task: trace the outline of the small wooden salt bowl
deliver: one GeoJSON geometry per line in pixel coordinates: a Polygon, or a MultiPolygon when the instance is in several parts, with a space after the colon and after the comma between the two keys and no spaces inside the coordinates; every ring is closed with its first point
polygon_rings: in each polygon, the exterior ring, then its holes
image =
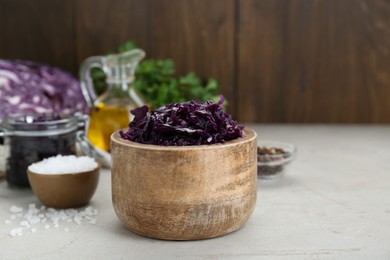
{"type": "Polygon", "coordinates": [[[90,201],[96,190],[98,184],[100,171],[100,166],[92,170],[70,174],[71,173],[61,174],[41,174],[32,172],[27,169],[28,178],[34,193],[37,197],[45,206],[55,208],[75,208],[85,206],[90,201]]]}
{"type": "Polygon", "coordinates": [[[211,238],[224,235],[237,230],[249,219],[255,207],[257,188],[256,158],[257,136],[252,129],[244,128],[244,137],[221,144],[178,147],[140,144],[126,140],[120,137],[119,132],[115,132],[111,137],[112,173],[112,198],[115,211],[119,219],[127,228],[136,233],[149,237],[170,240],[190,240],[211,238]]]}

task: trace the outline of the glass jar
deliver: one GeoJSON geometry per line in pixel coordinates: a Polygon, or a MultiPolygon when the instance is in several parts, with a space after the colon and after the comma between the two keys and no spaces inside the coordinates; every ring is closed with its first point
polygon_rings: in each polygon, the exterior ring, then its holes
{"type": "Polygon", "coordinates": [[[0,172],[4,171],[8,183],[12,187],[30,187],[26,171],[29,165],[33,163],[58,154],[65,155],[76,154],[76,140],[85,141],[85,134],[88,128],[89,117],[81,114],[71,115],[47,114],[40,114],[38,115],[32,115],[14,116],[6,117],[0,127],[0,138],[3,140],[0,143],[0,172]]]}

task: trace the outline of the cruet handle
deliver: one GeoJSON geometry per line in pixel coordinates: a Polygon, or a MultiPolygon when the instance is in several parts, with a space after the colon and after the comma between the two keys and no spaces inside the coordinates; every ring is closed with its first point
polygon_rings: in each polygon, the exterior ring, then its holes
{"type": "Polygon", "coordinates": [[[92,108],[97,98],[97,95],[95,89],[93,85],[93,81],[91,75],[91,69],[94,68],[98,68],[102,69],[106,74],[104,63],[105,65],[104,56],[92,56],[83,61],[81,65],[80,74],[81,86],[82,92],[90,108],[91,107],[92,108]]]}
{"type": "Polygon", "coordinates": [[[89,140],[84,132],[85,131],[79,130],[77,133],[76,137],[77,143],[83,155],[95,158],[96,161],[101,165],[106,168],[111,168],[112,165],[111,158],[110,154],[94,146],[89,140]]]}
{"type": "Polygon", "coordinates": [[[88,135],[90,118],[89,116],[81,113],[76,113],[75,116],[78,121],[78,130],[76,134],[76,138],[77,144],[80,149],[82,154],[86,156],[93,157],[99,163],[104,167],[111,168],[111,157],[109,154],[95,146],[90,142],[87,136],[88,135]]]}

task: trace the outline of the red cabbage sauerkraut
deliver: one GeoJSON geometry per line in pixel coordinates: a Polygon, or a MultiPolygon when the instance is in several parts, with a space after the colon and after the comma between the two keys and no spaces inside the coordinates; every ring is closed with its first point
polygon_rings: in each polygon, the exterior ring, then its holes
{"type": "Polygon", "coordinates": [[[120,131],[121,138],[140,143],[167,146],[184,146],[223,143],[243,136],[243,127],[238,124],[231,116],[225,112],[223,107],[224,97],[222,96],[219,102],[215,103],[211,101],[202,102],[198,101],[192,101],[181,103],[173,103],[149,112],[149,108],[146,105],[130,111],[134,116],[133,120],[129,125],[128,132],[120,131]]]}

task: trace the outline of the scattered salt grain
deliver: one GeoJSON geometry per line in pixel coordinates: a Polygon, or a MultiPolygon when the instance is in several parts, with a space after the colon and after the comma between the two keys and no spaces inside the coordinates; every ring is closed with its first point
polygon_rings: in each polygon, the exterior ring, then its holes
{"type": "Polygon", "coordinates": [[[81,223],[81,217],[77,216],[75,217],[73,218],[75,219],[73,219],[76,224],[80,225],[81,223]]]}
{"type": "Polygon", "coordinates": [[[23,229],[19,227],[17,228],[15,228],[10,231],[10,235],[13,237],[18,236],[22,236],[22,233],[23,229]]]}
{"type": "Polygon", "coordinates": [[[40,174],[69,174],[88,171],[95,169],[98,165],[93,158],[87,156],[83,156],[77,157],[73,155],[64,156],[60,155],[56,155],[58,156],[51,157],[39,162],[33,164],[28,167],[29,171],[40,174]]]}
{"type": "MultiPolygon", "coordinates": [[[[58,229],[62,223],[66,223],[66,225],[75,224],[79,225],[88,224],[96,224],[96,217],[98,213],[98,210],[90,206],[80,210],[74,209],[63,209],[59,210],[51,208],[41,207],[36,207],[34,203],[28,205],[27,209],[24,211],[24,209],[20,207],[15,206],[11,207],[10,211],[14,213],[15,209],[17,212],[26,212],[23,214],[12,214],[9,218],[4,221],[7,224],[12,224],[14,219],[20,225],[11,229],[9,235],[13,237],[22,236],[24,231],[29,231],[34,234],[40,226],[47,230],[51,227],[58,229]]],[[[69,227],[66,227],[62,230],[69,232],[69,227]]]]}
{"type": "Polygon", "coordinates": [[[25,220],[20,222],[20,226],[28,228],[30,227],[30,225],[28,221],[25,220]]]}
{"type": "Polygon", "coordinates": [[[9,210],[11,213],[16,213],[23,212],[23,208],[15,206],[16,205],[12,205],[9,210]]]}

